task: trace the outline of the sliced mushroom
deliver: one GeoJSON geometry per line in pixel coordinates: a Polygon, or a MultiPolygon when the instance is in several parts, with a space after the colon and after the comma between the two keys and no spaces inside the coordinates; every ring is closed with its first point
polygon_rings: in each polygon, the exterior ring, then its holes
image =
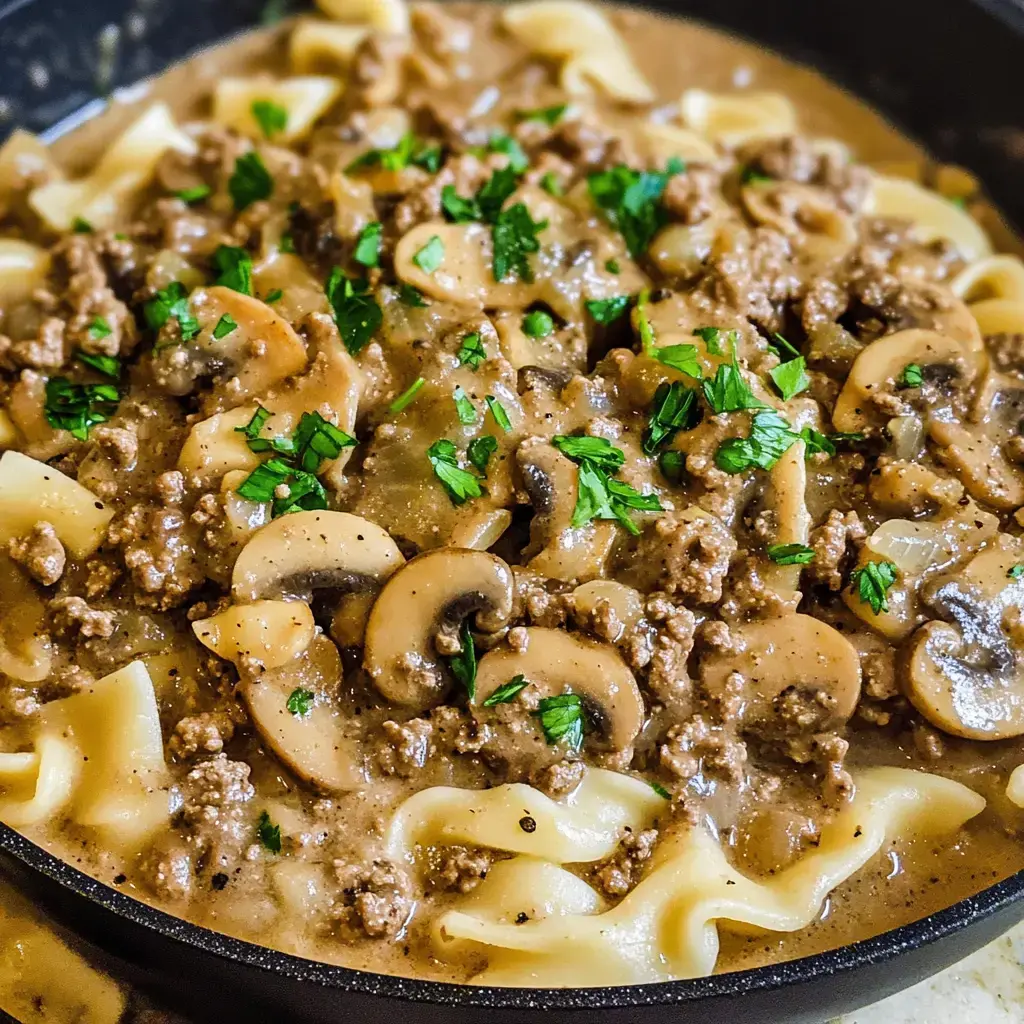
{"type": "Polygon", "coordinates": [[[299,777],[321,790],[342,792],[360,788],[368,781],[358,742],[347,734],[347,723],[335,701],[342,674],[341,662],[335,645],[325,637],[317,636],[307,652],[282,667],[262,673],[259,679],[245,682],[240,689],[255,727],[272,752],[299,777]],[[307,705],[305,713],[296,713],[288,708],[289,700],[297,691],[305,691],[313,697],[291,703],[300,710],[307,705]]]}
{"type": "Polygon", "coordinates": [[[969,427],[954,422],[935,420],[929,424],[929,436],[939,446],[935,452],[936,457],[953,471],[971,496],[996,508],[1009,511],[1024,505],[1024,472],[1006,458],[999,444],[986,435],[986,423],[969,427]]]}
{"type": "Polygon", "coordinates": [[[520,445],[516,456],[535,514],[530,527],[531,542],[524,554],[528,560],[527,567],[550,578],[566,581],[584,581],[601,576],[615,540],[615,525],[609,521],[593,521],[581,527],[571,526],[577,498],[577,466],[548,443],[526,444],[520,445]]]}
{"type": "Polygon", "coordinates": [[[642,595],[633,588],[612,580],[594,580],[576,587],[572,594],[572,605],[575,618],[585,627],[590,628],[598,617],[604,618],[602,635],[615,642],[619,641],[626,632],[634,627],[642,620],[644,608],[642,595]]]}
{"type": "Polygon", "coordinates": [[[347,513],[332,511],[311,511],[295,513],[275,520],[258,530],[239,555],[232,575],[232,595],[236,601],[245,602],[287,595],[308,599],[313,590],[327,587],[348,591],[378,587],[405,561],[391,537],[382,529],[369,521],[347,513]]]}
{"type": "MultiPolygon", "coordinates": [[[[806,503],[807,477],[804,441],[792,445],[779,459],[770,471],[769,506],[773,509],[775,530],[772,544],[808,544],[811,520],[806,503]]],[[[778,565],[773,562],[762,566],[761,574],[772,590],[791,603],[793,611],[800,600],[801,565],[778,565]]]]}
{"type": "Polygon", "coordinates": [[[833,411],[832,418],[836,429],[843,432],[860,432],[871,426],[885,414],[872,415],[870,398],[899,379],[907,365],[914,364],[924,367],[938,364],[951,366],[955,370],[960,388],[969,388],[987,368],[987,358],[979,338],[977,344],[927,330],[910,329],[881,337],[862,351],[855,361],[833,411]]]}
{"type": "Polygon", "coordinates": [[[475,628],[482,633],[496,633],[506,626],[512,613],[513,593],[512,572],[504,561],[486,552],[448,547],[421,554],[402,567],[384,586],[370,614],[366,630],[364,666],[375,686],[389,701],[421,710],[439,701],[449,682],[434,648],[433,639],[439,630],[454,625],[476,611],[475,628]]]}
{"type": "Polygon", "coordinates": [[[201,329],[193,340],[183,343],[188,360],[183,364],[180,358],[181,346],[169,346],[156,355],[154,363],[163,387],[172,394],[187,394],[199,376],[215,374],[219,382],[213,397],[215,406],[223,408],[239,405],[251,398],[264,394],[276,383],[301,371],[306,364],[306,347],[292,327],[267,304],[256,298],[220,285],[192,292],[190,304],[201,329]],[[213,335],[223,316],[229,316],[238,326],[218,339],[213,335]]]}
{"type": "Polygon", "coordinates": [[[260,600],[250,604],[233,606],[213,616],[192,623],[193,631],[201,643],[220,657],[247,671],[277,668],[292,660],[308,648],[314,637],[315,627],[312,613],[308,605],[301,601],[260,600]]]}
{"type": "Polygon", "coordinates": [[[905,656],[907,696],[922,715],[938,728],[950,734],[976,740],[1006,739],[1024,734],[1024,660],[1021,653],[1021,615],[1024,608],[1024,580],[1010,575],[1010,570],[1024,562],[1024,542],[1002,534],[997,543],[974,557],[968,564],[923,587],[922,599],[949,621],[929,621],[915,632],[905,656]]]}
{"type": "Polygon", "coordinates": [[[860,695],[861,671],[857,652],[850,642],[834,628],[808,615],[795,614],[733,627],[731,631],[734,643],[733,650],[712,653],[703,659],[700,670],[703,687],[712,697],[723,698],[734,688],[738,676],[743,682],[742,719],[745,726],[755,725],[785,728],[785,716],[780,714],[780,702],[790,693],[801,700],[802,710],[813,718],[813,727],[817,732],[832,729],[846,722],[854,712],[860,695]]]}
{"type": "Polygon", "coordinates": [[[478,664],[476,702],[480,705],[501,686],[520,674],[533,686],[552,696],[568,690],[581,698],[591,720],[598,722],[607,747],[612,750],[624,750],[632,744],[643,726],[646,714],[643,700],[631,671],[612,646],[584,639],[557,629],[530,627],[525,629],[527,643],[521,650],[497,649],[485,655],[478,664]]]}

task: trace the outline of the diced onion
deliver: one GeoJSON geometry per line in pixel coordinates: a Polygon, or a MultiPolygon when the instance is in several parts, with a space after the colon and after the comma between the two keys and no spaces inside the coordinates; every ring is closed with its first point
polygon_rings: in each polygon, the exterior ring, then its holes
{"type": "Polygon", "coordinates": [[[945,561],[952,555],[947,540],[940,527],[932,523],[893,519],[880,526],[866,542],[870,550],[893,562],[902,573],[916,575],[934,565],[945,561]]]}
{"type": "Polygon", "coordinates": [[[924,440],[924,425],[920,417],[913,415],[895,417],[887,422],[887,428],[892,440],[890,452],[898,459],[912,460],[918,455],[924,440]]]}

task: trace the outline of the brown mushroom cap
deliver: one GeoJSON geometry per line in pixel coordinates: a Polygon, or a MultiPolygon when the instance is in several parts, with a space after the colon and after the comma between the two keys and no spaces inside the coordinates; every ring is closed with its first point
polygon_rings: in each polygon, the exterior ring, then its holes
{"type": "Polygon", "coordinates": [[[367,780],[357,742],[346,734],[346,721],[333,700],[343,672],[336,646],[323,636],[316,636],[307,652],[282,667],[262,673],[258,678],[244,682],[241,691],[255,728],[274,754],[301,779],[324,791],[342,792],[360,788],[367,780]],[[287,707],[289,696],[300,687],[313,694],[310,710],[304,715],[295,715],[287,707]]]}
{"type": "Polygon", "coordinates": [[[372,588],[390,576],[405,561],[395,543],[383,529],[360,517],[337,511],[310,511],[296,513],[276,519],[256,532],[237,557],[232,576],[232,595],[236,601],[249,602],[263,598],[290,595],[307,598],[313,589],[328,587],[349,591],[372,588]]]}
{"type": "Polygon", "coordinates": [[[578,695],[596,720],[601,723],[608,747],[613,750],[623,750],[631,745],[643,726],[646,715],[644,703],[633,675],[614,647],[578,637],[557,629],[531,627],[526,629],[527,643],[523,650],[497,649],[485,655],[478,664],[476,702],[480,705],[502,685],[521,674],[533,685],[556,695],[568,690],[578,695]]]}
{"type": "Polygon", "coordinates": [[[851,717],[860,696],[861,670],[857,652],[848,640],[834,628],[810,616],[795,614],[750,623],[732,628],[731,632],[736,650],[710,654],[703,659],[700,669],[703,686],[712,696],[724,696],[733,684],[737,672],[744,682],[744,724],[768,723],[778,719],[776,700],[790,690],[811,698],[816,716],[815,728],[823,731],[840,725],[851,717]]]}
{"type": "Polygon", "coordinates": [[[865,348],[857,357],[834,407],[832,417],[836,430],[848,432],[863,431],[872,425],[869,398],[890,380],[898,380],[907,364],[926,366],[939,364],[950,365],[956,369],[961,386],[968,387],[986,370],[988,362],[980,337],[967,339],[938,333],[930,330],[910,329],[883,336],[865,348]]]}
{"type": "Polygon", "coordinates": [[[950,621],[932,621],[920,627],[914,634],[904,658],[907,697],[929,722],[949,734],[977,740],[995,740],[1024,735],[1024,662],[1014,642],[1024,606],[1024,580],[1009,576],[1010,569],[1024,561],[1024,542],[1002,535],[998,542],[974,557],[967,565],[927,584],[922,593],[923,600],[950,621]]]}
{"type": "Polygon", "coordinates": [[[447,547],[418,555],[395,573],[383,587],[372,610],[366,627],[364,666],[375,686],[389,701],[421,710],[439,701],[449,682],[434,648],[433,637],[440,628],[454,624],[476,611],[475,627],[483,633],[495,633],[506,626],[513,611],[513,577],[507,563],[484,551],[447,547]]]}

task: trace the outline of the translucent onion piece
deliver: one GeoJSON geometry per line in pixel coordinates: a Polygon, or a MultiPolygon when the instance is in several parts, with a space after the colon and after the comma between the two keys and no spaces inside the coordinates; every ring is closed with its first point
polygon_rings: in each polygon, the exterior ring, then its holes
{"type": "Polygon", "coordinates": [[[948,541],[940,527],[936,524],[899,519],[895,519],[887,522],[877,529],[866,542],[870,550],[893,562],[902,573],[913,575],[920,574],[928,568],[946,561],[952,554],[948,541]]]}
{"type": "Polygon", "coordinates": [[[914,415],[896,417],[888,421],[887,429],[892,439],[891,452],[897,459],[912,459],[920,452],[924,439],[924,425],[920,418],[914,415]]]}

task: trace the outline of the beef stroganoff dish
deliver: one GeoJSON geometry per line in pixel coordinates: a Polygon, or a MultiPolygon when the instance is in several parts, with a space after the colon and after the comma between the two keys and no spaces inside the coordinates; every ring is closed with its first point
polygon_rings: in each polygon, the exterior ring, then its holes
{"type": "Polygon", "coordinates": [[[323,0],[321,9],[201,54],[53,147],[17,131],[0,152],[0,531],[0,819],[119,891],[216,930],[329,963],[417,977],[497,985],[586,986],[664,981],[775,962],[865,938],[948,905],[1022,868],[1024,727],[1024,266],[967,172],[934,164],[864,107],[813,74],[699,25],[571,0],[492,5],[323,0]]]}

